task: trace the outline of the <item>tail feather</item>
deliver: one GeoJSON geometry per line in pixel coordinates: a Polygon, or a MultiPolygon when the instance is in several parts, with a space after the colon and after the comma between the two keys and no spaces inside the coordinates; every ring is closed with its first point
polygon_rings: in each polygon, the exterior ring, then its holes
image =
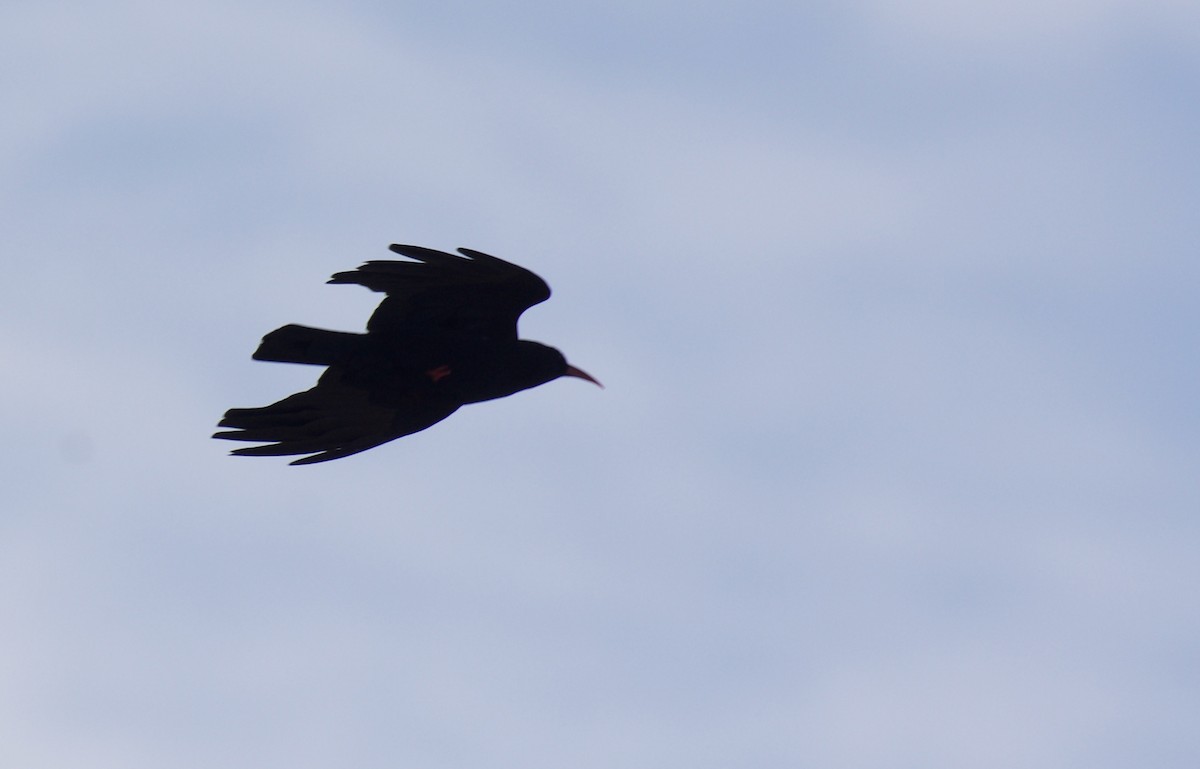
{"type": "Polygon", "coordinates": [[[347,332],[330,331],[293,324],[289,324],[267,334],[252,357],[257,360],[319,365],[332,365],[344,362],[359,348],[366,335],[347,332]]]}

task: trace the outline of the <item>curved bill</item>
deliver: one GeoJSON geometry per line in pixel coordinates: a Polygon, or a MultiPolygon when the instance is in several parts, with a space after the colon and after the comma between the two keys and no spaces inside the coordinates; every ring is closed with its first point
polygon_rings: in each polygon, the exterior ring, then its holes
{"type": "Polygon", "coordinates": [[[597,380],[582,370],[570,365],[568,365],[564,376],[567,376],[579,378],[586,380],[595,384],[603,389],[603,385],[597,380]]]}

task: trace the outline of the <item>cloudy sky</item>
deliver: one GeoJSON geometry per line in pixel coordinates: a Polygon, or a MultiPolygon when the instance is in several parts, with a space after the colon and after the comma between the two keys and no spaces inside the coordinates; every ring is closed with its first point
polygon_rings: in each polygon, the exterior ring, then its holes
{"type": "Polygon", "coordinates": [[[0,485],[0,764],[25,769],[354,769],[1106,768],[1200,766],[1200,363],[1200,10],[1184,0],[846,0],[842,2],[503,2],[9,0],[0,9],[0,230],[5,258],[0,293],[4,454],[0,485]],[[323,280],[386,252],[389,242],[484,249],[536,270],[556,293],[522,319],[522,335],[555,345],[608,388],[567,380],[461,412],[433,429],[349,459],[299,469],[273,459],[234,458],[209,435],[226,407],[263,405],[312,384],[316,370],[249,360],[261,335],[288,322],[359,331],[378,295],[323,280]]]}

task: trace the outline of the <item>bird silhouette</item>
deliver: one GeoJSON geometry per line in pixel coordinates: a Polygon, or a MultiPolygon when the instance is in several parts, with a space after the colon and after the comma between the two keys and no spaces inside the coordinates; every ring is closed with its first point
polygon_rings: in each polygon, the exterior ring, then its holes
{"type": "Polygon", "coordinates": [[[252,357],[257,360],[327,366],[315,387],[260,408],[232,408],[217,425],[231,430],[214,433],[214,438],[265,443],[232,451],[243,456],[310,455],[290,462],[296,466],[342,458],[430,427],[467,404],[499,398],[566,376],[601,383],[569,363],[556,348],[518,338],[517,320],[526,309],[549,298],[550,287],[533,272],[493,256],[465,248],[457,249],[461,256],[417,246],[393,244],[390,250],[410,260],[371,260],[354,270],[335,273],[328,283],[361,285],[386,295],[368,321],[366,334],[334,331],[289,324],[267,334],[252,357]]]}

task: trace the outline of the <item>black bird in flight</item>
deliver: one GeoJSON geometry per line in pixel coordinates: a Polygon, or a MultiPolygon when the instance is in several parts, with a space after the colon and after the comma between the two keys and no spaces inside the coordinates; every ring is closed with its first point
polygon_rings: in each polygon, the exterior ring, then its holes
{"type": "Polygon", "coordinates": [[[327,366],[315,387],[262,407],[228,409],[218,426],[233,429],[213,434],[217,438],[268,444],[233,450],[233,454],[251,456],[311,455],[292,461],[295,465],[321,462],[348,456],[430,427],[464,405],[504,397],[566,375],[600,383],[568,362],[556,348],[517,338],[517,320],[526,309],[549,298],[550,287],[533,272],[476,250],[458,249],[460,256],[412,245],[391,245],[390,250],[412,261],[369,261],[355,270],[336,273],[328,283],[357,284],[387,294],[368,321],[366,334],[324,330],[291,324],[265,335],[253,359],[327,366]]]}

